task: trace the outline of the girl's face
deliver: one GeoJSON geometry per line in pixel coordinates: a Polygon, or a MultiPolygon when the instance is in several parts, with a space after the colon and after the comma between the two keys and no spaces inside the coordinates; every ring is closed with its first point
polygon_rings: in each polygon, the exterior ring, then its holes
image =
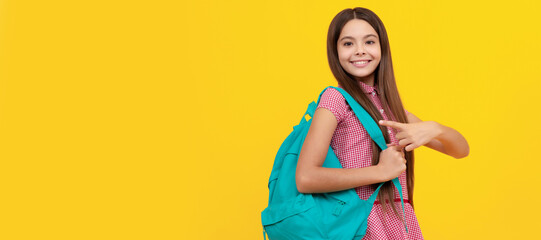
{"type": "Polygon", "coordinates": [[[372,85],[374,84],[374,74],[375,70],[379,64],[381,57],[381,51],[380,47],[379,36],[369,23],[363,20],[357,19],[352,19],[346,23],[341,32],[337,44],[337,49],[339,61],[344,70],[355,77],[358,81],[362,81],[367,84],[372,85]]]}

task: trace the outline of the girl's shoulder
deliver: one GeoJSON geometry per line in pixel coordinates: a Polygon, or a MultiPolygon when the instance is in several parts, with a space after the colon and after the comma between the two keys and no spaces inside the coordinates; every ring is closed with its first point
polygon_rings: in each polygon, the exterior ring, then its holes
{"type": "Polygon", "coordinates": [[[317,108],[324,108],[330,110],[335,116],[339,123],[345,116],[348,109],[348,105],[343,95],[337,90],[333,88],[329,87],[322,93],[318,104],[317,108]]]}

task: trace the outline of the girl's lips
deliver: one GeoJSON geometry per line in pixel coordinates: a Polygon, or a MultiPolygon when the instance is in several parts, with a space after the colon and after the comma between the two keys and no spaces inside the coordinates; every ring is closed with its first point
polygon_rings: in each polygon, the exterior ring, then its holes
{"type": "Polygon", "coordinates": [[[360,61],[350,62],[356,67],[364,67],[368,65],[371,61],[372,60],[368,60],[365,64],[359,64],[355,63],[360,61]]]}

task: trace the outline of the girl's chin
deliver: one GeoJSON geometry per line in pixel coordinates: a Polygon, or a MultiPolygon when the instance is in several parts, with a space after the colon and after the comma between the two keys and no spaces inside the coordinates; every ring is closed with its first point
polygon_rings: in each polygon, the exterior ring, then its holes
{"type": "Polygon", "coordinates": [[[369,78],[374,74],[349,74],[357,81],[361,81],[365,82],[369,80],[369,78]]]}
{"type": "Polygon", "coordinates": [[[358,78],[365,78],[370,76],[371,75],[373,74],[361,73],[356,73],[352,74],[350,73],[353,77],[358,78]]]}

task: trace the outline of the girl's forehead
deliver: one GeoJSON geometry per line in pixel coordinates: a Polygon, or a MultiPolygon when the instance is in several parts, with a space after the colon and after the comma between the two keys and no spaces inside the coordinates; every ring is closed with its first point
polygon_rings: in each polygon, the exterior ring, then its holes
{"type": "Polygon", "coordinates": [[[356,38],[362,38],[368,35],[373,35],[378,36],[377,32],[375,30],[369,23],[364,20],[356,19],[354,19],[347,22],[342,29],[340,36],[348,36],[356,38]]]}

